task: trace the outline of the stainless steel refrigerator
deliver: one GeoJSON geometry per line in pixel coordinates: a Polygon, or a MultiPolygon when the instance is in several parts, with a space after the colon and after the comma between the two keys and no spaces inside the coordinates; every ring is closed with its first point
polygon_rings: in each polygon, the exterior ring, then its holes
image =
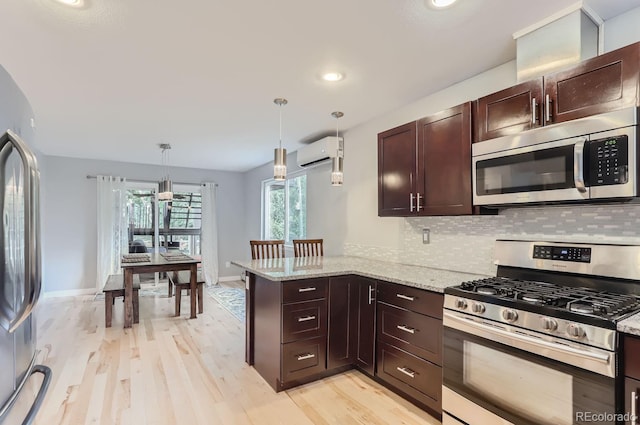
{"type": "Polygon", "coordinates": [[[0,425],[31,424],[42,402],[51,379],[51,369],[37,363],[35,318],[32,313],[40,294],[41,282],[39,211],[39,173],[35,156],[26,144],[13,132],[9,130],[0,137],[0,210],[2,214],[0,228],[0,240],[2,244],[0,251],[0,425]]]}

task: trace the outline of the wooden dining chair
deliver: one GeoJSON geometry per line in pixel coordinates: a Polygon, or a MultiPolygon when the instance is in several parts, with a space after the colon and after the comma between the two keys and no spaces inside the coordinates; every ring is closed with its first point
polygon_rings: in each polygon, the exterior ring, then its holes
{"type": "Polygon", "coordinates": [[[293,239],[294,252],[294,256],[297,257],[320,256],[323,256],[323,239],[293,239]]]}
{"type": "Polygon", "coordinates": [[[258,259],[283,258],[285,257],[284,246],[284,240],[250,240],[251,255],[253,260],[258,259]]]}

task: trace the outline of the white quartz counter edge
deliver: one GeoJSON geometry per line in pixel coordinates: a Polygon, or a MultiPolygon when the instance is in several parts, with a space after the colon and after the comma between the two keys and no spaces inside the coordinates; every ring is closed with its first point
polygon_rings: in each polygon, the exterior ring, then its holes
{"type": "Polygon", "coordinates": [[[315,265],[313,259],[287,258],[283,259],[240,261],[232,261],[233,264],[264,278],[274,281],[284,281],[324,277],[328,277],[352,274],[432,291],[442,293],[446,287],[458,285],[464,282],[488,277],[487,275],[483,275],[417,266],[352,257],[341,256],[343,257],[318,257],[315,265]]]}
{"type": "Polygon", "coordinates": [[[640,336],[640,313],[637,313],[632,316],[619,322],[617,325],[617,330],[625,333],[640,336]]]}

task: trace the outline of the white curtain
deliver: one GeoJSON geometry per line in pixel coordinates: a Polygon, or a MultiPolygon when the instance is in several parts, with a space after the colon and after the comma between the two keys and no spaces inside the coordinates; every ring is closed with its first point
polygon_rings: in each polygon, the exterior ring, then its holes
{"type": "Polygon", "coordinates": [[[128,252],[127,205],[126,186],[124,178],[108,176],[97,176],[97,265],[96,288],[101,290],[110,274],[120,273],[120,264],[121,256],[128,252]]]}
{"type": "Polygon", "coordinates": [[[210,286],[218,283],[219,270],[218,259],[218,235],[216,205],[216,197],[217,189],[215,183],[205,183],[201,185],[202,204],[201,235],[200,239],[202,268],[204,278],[207,286],[210,286]]]}

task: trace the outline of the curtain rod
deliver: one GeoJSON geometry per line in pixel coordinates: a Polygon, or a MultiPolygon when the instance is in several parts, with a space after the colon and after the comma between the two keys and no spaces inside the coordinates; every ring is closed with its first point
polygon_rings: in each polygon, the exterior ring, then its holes
{"type": "MultiPolygon", "coordinates": [[[[125,179],[129,182],[138,183],[154,183],[156,184],[160,182],[155,180],[133,179],[125,179]]],[[[171,181],[174,183],[172,184],[182,185],[199,186],[203,185],[203,183],[181,182],[175,181],[171,181]]],[[[89,179],[95,179],[98,177],[95,175],[87,175],[86,178],[89,179]]],[[[215,186],[218,187],[218,183],[214,183],[215,186]]]]}

